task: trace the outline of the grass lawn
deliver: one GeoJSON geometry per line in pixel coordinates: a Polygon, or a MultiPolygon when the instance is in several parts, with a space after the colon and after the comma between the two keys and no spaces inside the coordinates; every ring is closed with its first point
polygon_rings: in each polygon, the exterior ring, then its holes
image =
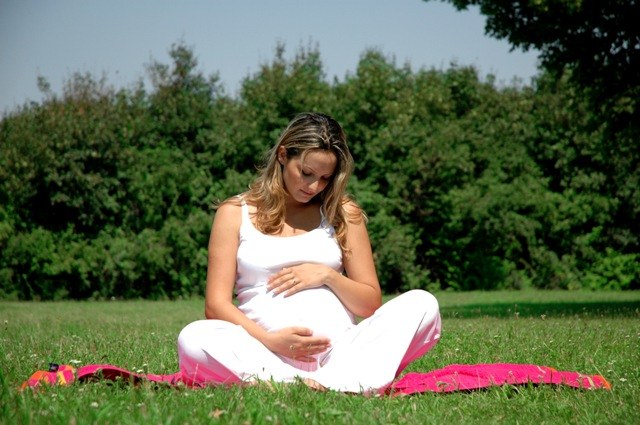
{"type": "Polygon", "coordinates": [[[129,369],[158,373],[177,372],[175,338],[184,325],[202,317],[203,300],[169,301],[60,302],[42,303],[0,302],[0,423],[68,423],[265,424],[290,423],[373,424],[516,423],[640,424],[640,292],[473,292],[436,294],[441,303],[443,330],[441,342],[422,359],[410,365],[407,371],[427,371],[454,363],[478,363],[499,362],[532,363],[591,374],[602,374],[612,385],[612,390],[591,391],[551,386],[506,386],[465,393],[439,394],[428,393],[406,397],[376,397],[314,392],[301,384],[277,385],[271,390],[260,387],[214,387],[200,390],[176,389],[145,384],[137,387],[124,384],[90,383],[20,392],[17,387],[35,371],[47,368],[48,362],[85,364],[108,363],[129,369]]]}

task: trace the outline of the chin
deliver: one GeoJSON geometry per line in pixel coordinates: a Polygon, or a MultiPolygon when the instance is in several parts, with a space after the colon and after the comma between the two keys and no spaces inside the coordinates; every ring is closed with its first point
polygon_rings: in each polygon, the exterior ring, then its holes
{"type": "Polygon", "coordinates": [[[307,195],[303,194],[298,197],[297,201],[303,203],[308,203],[315,199],[318,196],[316,195],[307,195]]]}

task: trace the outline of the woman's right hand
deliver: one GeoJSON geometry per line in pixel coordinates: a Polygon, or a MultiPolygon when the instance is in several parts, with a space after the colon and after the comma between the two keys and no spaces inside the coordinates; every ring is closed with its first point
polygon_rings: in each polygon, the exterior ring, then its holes
{"type": "Polygon", "coordinates": [[[308,362],[313,362],[316,360],[314,356],[327,350],[330,346],[330,341],[328,337],[314,336],[311,329],[303,327],[289,327],[267,333],[267,340],[263,342],[270,350],[276,353],[299,361],[308,362]]]}

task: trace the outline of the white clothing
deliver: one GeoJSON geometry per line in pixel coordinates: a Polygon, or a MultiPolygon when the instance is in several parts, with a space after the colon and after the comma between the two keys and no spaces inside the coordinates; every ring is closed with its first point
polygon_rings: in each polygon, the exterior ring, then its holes
{"type": "Polygon", "coordinates": [[[280,237],[264,234],[257,230],[251,222],[247,205],[243,202],[242,211],[242,222],[239,235],[239,246],[237,256],[236,297],[238,301],[238,307],[243,313],[269,331],[292,326],[304,326],[312,329],[317,336],[326,336],[333,339],[354,325],[354,317],[343,305],[332,291],[325,286],[305,290],[288,297],[283,294],[275,295],[267,290],[267,279],[286,267],[309,262],[324,264],[342,273],[342,252],[334,236],[334,228],[327,224],[323,214],[319,227],[309,232],[289,237],[280,237]]]}
{"type": "Polygon", "coordinates": [[[308,289],[288,297],[267,292],[266,285],[268,277],[285,267],[311,262],[324,264],[342,273],[341,251],[334,236],[334,230],[323,217],[319,227],[300,236],[278,237],[262,234],[251,223],[247,205],[243,203],[237,262],[236,293],[239,309],[267,330],[275,330],[290,326],[304,326],[312,329],[315,335],[329,336],[332,346],[310,363],[298,361],[273,353],[240,326],[221,320],[202,320],[191,323],[183,329],[178,338],[179,365],[182,373],[199,383],[228,383],[267,380],[289,382],[299,378],[310,378],[330,389],[349,392],[382,392],[409,363],[423,355],[438,341],[440,334],[440,319],[437,300],[426,291],[414,290],[401,295],[386,303],[371,316],[356,325],[353,316],[328,287],[308,289]]]}

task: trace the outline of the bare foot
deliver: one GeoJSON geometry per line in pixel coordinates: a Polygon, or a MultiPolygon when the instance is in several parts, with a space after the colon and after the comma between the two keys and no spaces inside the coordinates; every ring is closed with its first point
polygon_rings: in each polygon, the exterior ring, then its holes
{"type": "Polygon", "coordinates": [[[326,392],[327,390],[328,389],[316,381],[312,379],[308,378],[304,378],[302,381],[306,386],[314,390],[316,390],[322,392],[326,392]]]}
{"type": "Polygon", "coordinates": [[[242,387],[256,387],[269,390],[270,391],[274,392],[275,390],[273,383],[271,381],[259,380],[251,380],[253,381],[249,381],[241,382],[239,385],[242,387]]]}

